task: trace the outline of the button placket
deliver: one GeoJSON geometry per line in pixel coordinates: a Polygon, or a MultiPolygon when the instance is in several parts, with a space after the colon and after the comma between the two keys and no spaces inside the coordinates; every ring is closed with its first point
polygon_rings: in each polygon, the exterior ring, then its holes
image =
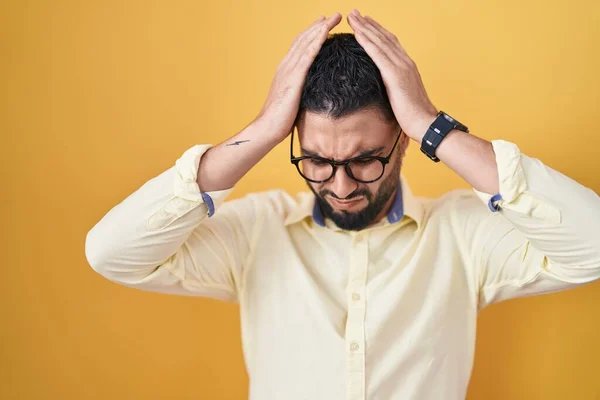
{"type": "Polygon", "coordinates": [[[347,400],[365,400],[365,329],[364,325],[365,321],[365,298],[364,294],[367,280],[368,260],[368,233],[361,232],[356,234],[353,239],[350,262],[349,280],[347,289],[348,297],[348,316],[346,326],[346,336],[347,350],[346,365],[347,387],[347,400]]]}

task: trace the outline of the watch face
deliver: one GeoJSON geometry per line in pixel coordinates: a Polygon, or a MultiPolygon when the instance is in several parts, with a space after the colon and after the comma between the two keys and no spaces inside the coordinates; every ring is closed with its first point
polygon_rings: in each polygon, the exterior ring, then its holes
{"type": "Polygon", "coordinates": [[[444,118],[445,119],[452,124],[454,128],[468,133],[469,131],[468,127],[467,127],[444,112],[441,112],[444,118]]]}
{"type": "Polygon", "coordinates": [[[456,121],[452,117],[445,113],[441,114],[443,115],[445,119],[449,121],[449,122],[454,124],[456,121]]]}

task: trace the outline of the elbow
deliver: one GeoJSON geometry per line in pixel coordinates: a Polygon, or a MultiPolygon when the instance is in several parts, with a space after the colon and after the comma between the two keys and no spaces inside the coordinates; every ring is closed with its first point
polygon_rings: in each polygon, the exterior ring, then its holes
{"type": "Polygon", "coordinates": [[[126,256],[127,252],[123,246],[121,239],[116,239],[114,233],[100,230],[96,226],[87,233],[85,240],[85,256],[88,263],[94,271],[103,277],[112,282],[128,286],[142,283],[155,268],[147,265],[141,265],[126,256]]]}
{"type": "Polygon", "coordinates": [[[86,234],[85,245],[85,255],[88,263],[94,271],[108,279],[111,279],[108,266],[109,250],[107,245],[101,236],[97,235],[94,228],[86,234]]]}
{"type": "Polygon", "coordinates": [[[600,280],[600,263],[597,261],[593,263],[583,265],[561,264],[550,262],[549,265],[548,270],[559,279],[563,281],[578,284],[585,284],[600,280]]]}

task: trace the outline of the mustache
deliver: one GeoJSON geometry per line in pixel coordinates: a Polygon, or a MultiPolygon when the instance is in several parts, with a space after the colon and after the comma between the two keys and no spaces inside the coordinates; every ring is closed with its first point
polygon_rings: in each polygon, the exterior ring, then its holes
{"type": "Polygon", "coordinates": [[[359,189],[353,192],[349,195],[342,199],[336,195],[331,191],[327,189],[322,189],[324,190],[319,191],[319,195],[324,198],[324,197],[328,195],[333,198],[339,200],[350,200],[356,198],[362,197],[363,196],[367,198],[369,200],[371,200],[371,194],[368,190],[364,189],[359,189]]]}

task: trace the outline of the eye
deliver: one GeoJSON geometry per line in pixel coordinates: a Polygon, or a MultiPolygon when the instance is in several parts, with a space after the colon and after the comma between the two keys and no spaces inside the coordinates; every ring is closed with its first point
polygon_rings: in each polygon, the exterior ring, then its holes
{"type": "Polygon", "coordinates": [[[312,165],[316,166],[320,166],[329,165],[329,163],[323,160],[311,158],[306,160],[307,161],[309,161],[312,165]]]}
{"type": "Polygon", "coordinates": [[[361,159],[357,159],[352,161],[352,163],[361,166],[367,166],[375,162],[377,160],[373,158],[363,158],[361,159]]]}

